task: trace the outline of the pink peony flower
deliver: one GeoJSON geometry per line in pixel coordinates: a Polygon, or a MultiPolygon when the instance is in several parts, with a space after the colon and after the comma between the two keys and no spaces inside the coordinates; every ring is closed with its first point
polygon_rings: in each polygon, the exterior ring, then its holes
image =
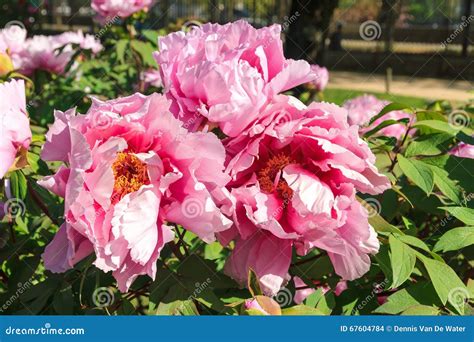
{"type": "Polygon", "coordinates": [[[0,83],[0,180],[5,175],[14,162],[18,152],[21,149],[28,149],[32,138],[29,122],[26,109],[25,86],[23,80],[13,80],[9,82],[0,83]]]}
{"type": "Polygon", "coordinates": [[[159,38],[159,51],[154,54],[159,65],[166,94],[173,101],[172,112],[194,130],[208,122],[213,126],[219,126],[226,135],[234,137],[250,126],[258,117],[265,104],[277,94],[304,83],[311,81],[315,78],[308,63],[304,61],[286,60],[283,54],[283,45],[280,37],[281,29],[279,25],[256,29],[243,20],[224,25],[206,24],[199,28],[193,28],[189,33],[177,32],[159,38]]]}
{"type": "Polygon", "coordinates": [[[263,315],[271,315],[267,312],[266,312],[258,302],[256,299],[246,299],[244,303],[244,308],[247,310],[252,310],[258,312],[259,312],[263,315]]]}
{"type": "Polygon", "coordinates": [[[148,96],[137,94],[129,97],[103,102],[95,99],[87,115],[76,115],[74,110],[55,113],[56,120],[47,134],[41,157],[47,161],[61,161],[65,163],[54,176],[49,176],[40,181],[40,185],[65,198],[65,221],[52,242],[47,247],[43,255],[46,268],[54,272],[63,272],[92,252],[96,255],[95,265],[106,272],[112,271],[120,290],[126,292],[138,274],[147,274],[154,279],[156,272],[156,262],[164,245],[175,237],[170,223],[181,224],[207,242],[214,241],[215,233],[228,229],[232,223],[220,211],[214,199],[222,195],[222,189],[229,180],[224,171],[225,150],[218,138],[212,133],[188,133],[169,111],[169,101],[159,94],[148,96]]]}
{"type": "Polygon", "coordinates": [[[161,88],[163,85],[161,78],[161,75],[159,71],[154,69],[150,69],[150,70],[143,71],[141,75],[141,79],[145,84],[145,88],[152,86],[157,88],[161,88]]]}
{"type": "MultiPolygon", "coordinates": [[[[367,126],[371,118],[379,113],[384,107],[391,102],[380,100],[374,96],[365,94],[350,100],[347,100],[342,106],[348,110],[348,120],[351,125],[356,125],[360,126],[360,133],[364,134],[384,121],[391,119],[397,120],[405,118],[412,119],[412,117],[407,113],[403,111],[393,111],[374,121],[369,127],[367,126]]],[[[379,135],[391,136],[399,139],[405,135],[407,128],[404,124],[396,124],[385,127],[376,133],[379,135]]]]}
{"type": "Polygon", "coordinates": [[[90,50],[95,54],[102,50],[102,46],[99,41],[90,35],[85,35],[80,31],[76,32],[66,32],[62,34],[54,36],[49,36],[37,35],[26,40],[25,49],[20,54],[22,58],[20,67],[20,71],[27,75],[32,74],[35,70],[39,69],[58,74],[64,73],[66,67],[75,53],[73,45],[79,45],[80,49],[90,50]]]}
{"type": "Polygon", "coordinates": [[[125,18],[130,16],[133,14],[142,10],[147,10],[152,4],[154,0],[92,0],[91,6],[98,14],[104,18],[110,18],[117,17],[125,18]]]}
{"type": "Polygon", "coordinates": [[[460,142],[455,148],[450,151],[450,154],[462,158],[467,158],[474,159],[474,145],[467,144],[463,142],[460,142]]]}
{"type": "Polygon", "coordinates": [[[51,36],[37,35],[27,39],[27,31],[19,26],[11,26],[0,31],[0,53],[7,53],[11,58],[15,69],[26,75],[31,75],[35,70],[40,69],[57,74],[63,73],[65,68],[73,56],[75,52],[73,45],[77,45],[84,50],[90,50],[95,55],[104,48],[94,36],[88,34],[84,35],[81,31],[73,32],[66,32],[59,35],[51,36]]]}
{"type": "Polygon", "coordinates": [[[225,267],[226,272],[242,284],[246,281],[249,267],[255,271],[266,294],[275,294],[286,280],[294,246],[298,255],[305,255],[314,247],[327,251],[337,273],[345,280],[357,279],[370,269],[370,255],[378,252],[379,244],[375,230],[368,224],[367,210],[355,199],[356,191],[372,194],[378,194],[391,187],[388,179],[379,173],[374,165],[375,157],[365,142],[359,138],[357,126],[350,126],[347,122],[347,111],[337,105],[325,103],[314,103],[307,107],[295,99],[287,96],[279,96],[261,115],[261,119],[254,128],[237,138],[225,141],[229,159],[226,167],[232,179],[228,186],[234,198],[233,228],[220,235],[221,242],[225,245],[231,240],[235,240],[235,247],[225,267]]]}
{"type": "Polygon", "coordinates": [[[316,65],[311,65],[311,69],[312,71],[316,76],[315,80],[311,83],[315,88],[318,91],[323,91],[326,87],[329,81],[329,73],[327,69],[328,68],[322,67],[321,66],[314,64],[316,65]]]}
{"type": "MultiPolygon", "coordinates": [[[[308,287],[308,288],[297,289],[295,293],[294,300],[295,304],[302,304],[305,299],[310,295],[316,291],[316,289],[308,287]]],[[[335,296],[339,296],[341,293],[347,289],[347,281],[339,281],[334,288],[334,292],[335,296]]],[[[296,288],[302,287],[306,287],[306,283],[299,277],[295,276],[293,279],[296,288]]],[[[324,295],[332,289],[328,286],[321,285],[317,287],[322,289],[324,295]]]]}

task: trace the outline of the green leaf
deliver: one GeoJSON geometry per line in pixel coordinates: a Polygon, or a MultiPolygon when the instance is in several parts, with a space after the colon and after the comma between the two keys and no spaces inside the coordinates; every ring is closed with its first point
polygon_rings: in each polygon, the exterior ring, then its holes
{"type": "Polygon", "coordinates": [[[126,50],[129,43],[129,41],[125,39],[122,39],[116,42],[116,47],[117,57],[120,63],[124,64],[125,62],[125,60],[124,59],[126,50]]]}
{"type": "Polygon", "coordinates": [[[374,313],[387,314],[398,314],[415,305],[433,305],[437,306],[441,304],[431,283],[424,281],[420,282],[398,291],[388,297],[386,302],[375,310],[374,313]]]}
{"type": "Polygon", "coordinates": [[[456,218],[470,226],[474,226],[474,209],[472,209],[464,207],[442,207],[439,209],[443,209],[447,211],[456,218]]]}
{"type": "Polygon", "coordinates": [[[423,190],[426,194],[430,194],[433,188],[434,184],[434,176],[430,166],[420,161],[411,159],[407,159],[399,154],[398,156],[398,160],[400,167],[406,176],[414,183],[423,190]]]}
{"type": "Polygon", "coordinates": [[[402,236],[398,236],[397,238],[401,241],[413,247],[416,247],[428,252],[430,252],[430,250],[428,246],[421,240],[413,236],[408,235],[404,235],[402,236]]]}
{"type": "Polygon", "coordinates": [[[370,122],[369,120],[369,125],[370,125],[378,119],[380,118],[391,111],[404,110],[408,112],[412,112],[412,109],[408,106],[404,104],[394,102],[389,104],[382,109],[378,114],[371,118],[370,122]]]}
{"type": "Polygon", "coordinates": [[[136,40],[131,41],[131,46],[135,51],[139,53],[144,63],[148,66],[155,66],[156,68],[156,62],[153,57],[153,53],[155,52],[156,48],[151,44],[136,40]]]}
{"type": "Polygon", "coordinates": [[[292,274],[296,275],[303,279],[320,279],[324,276],[328,275],[330,273],[334,272],[332,264],[328,256],[326,255],[320,257],[313,261],[305,262],[301,264],[292,266],[291,270],[292,274]]]}
{"type": "Polygon", "coordinates": [[[315,315],[320,316],[324,315],[320,310],[304,305],[297,305],[289,308],[283,309],[282,310],[282,315],[289,316],[294,316],[311,315],[315,315]]]}
{"type": "Polygon", "coordinates": [[[248,288],[253,297],[254,297],[258,295],[262,295],[263,293],[260,287],[260,286],[257,275],[256,274],[253,270],[249,268],[248,277],[248,288]]]}
{"type": "Polygon", "coordinates": [[[430,166],[434,175],[434,182],[441,192],[452,201],[457,204],[460,204],[462,200],[462,189],[458,186],[456,182],[449,178],[449,173],[441,168],[431,165],[430,166]]]}
{"type": "Polygon", "coordinates": [[[453,141],[453,137],[449,134],[441,133],[437,133],[435,134],[423,135],[419,137],[416,141],[412,141],[409,143],[405,152],[405,157],[412,157],[420,155],[438,155],[446,152],[449,148],[448,149],[449,144],[453,141]]]}
{"type": "Polygon", "coordinates": [[[435,120],[425,120],[423,121],[419,121],[413,124],[413,127],[423,127],[431,129],[435,131],[446,133],[454,137],[459,131],[459,129],[456,129],[451,126],[446,122],[435,120]]]}
{"type": "Polygon", "coordinates": [[[393,280],[391,288],[396,288],[403,284],[410,276],[414,269],[416,260],[416,256],[413,250],[394,236],[392,234],[389,238],[390,250],[390,256],[391,264],[393,275],[393,280]]]}
{"type": "MultiPolygon", "coordinates": [[[[459,288],[465,289],[465,285],[463,283],[459,278],[454,270],[446,264],[442,262],[435,260],[419,255],[420,260],[422,261],[428,273],[434,287],[441,301],[444,305],[448,302],[448,298],[450,301],[454,301],[450,296],[451,291],[454,291],[459,288]]],[[[451,303],[455,305],[457,303],[451,303]]]]}
{"type": "Polygon", "coordinates": [[[459,227],[448,231],[440,238],[433,249],[435,252],[440,251],[444,252],[451,251],[456,251],[466,247],[474,244],[474,227],[459,227]]]}
{"type": "Polygon", "coordinates": [[[143,30],[140,34],[144,37],[150,42],[156,46],[158,42],[159,33],[155,30],[143,30]]]}
{"type": "Polygon", "coordinates": [[[398,120],[394,120],[392,119],[383,121],[374,128],[365,133],[364,136],[365,138],[369,137],[382,129],[389,126],[397,124],[404,124],[404,125],[408,124],[409,120],[410,119],[405,118],[403,119],[398,120]]]}
{"type": "Polygon", "coordinates": [[[413,305],[408,308],[401,313],[401,315],[405,315],[418,316],[422,315],[427,316],[434,316],[439,315],[440,310],[437,308],[432,306],[422,305],[413,305]]]}
{"type": "Polygon", "coordinates": [[[26,198],[27,190],[27,181],[25,176],[22,171],[18,170],[10,174],[10,183],[11,187],[12,195],[14,198],[23,200],[26,198]]]}

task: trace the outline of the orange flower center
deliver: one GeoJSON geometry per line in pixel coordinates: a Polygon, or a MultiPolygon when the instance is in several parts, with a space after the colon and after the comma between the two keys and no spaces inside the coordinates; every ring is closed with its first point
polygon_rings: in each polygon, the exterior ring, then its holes
{"type": "Polygon", "coordinates": [[[112,166],[115,180],[114,187],[114,193],[113,198],[116,200],[112,202],[118,202],[123,197],[128,194],[139,190],[142,185],[150,184],[146,164],[134,155],[126,152],[119,152],[112,166]]]}
{"type": "Polygon", "coordinates": [[[261,188],[264,192],[269,193],[273,193],[275,190],[280,197],[285,200],[291,199],[293,194],[293,190],[289,187],[287,183],[281,176],[282,171],[286,166],[296,162],[289,156],[281,153],[269,159],[265,164],[263,168],[258,171],[258,180],[261,188]],[[277,184],[275,186],[275,178],[280,177],[277,184]]]}

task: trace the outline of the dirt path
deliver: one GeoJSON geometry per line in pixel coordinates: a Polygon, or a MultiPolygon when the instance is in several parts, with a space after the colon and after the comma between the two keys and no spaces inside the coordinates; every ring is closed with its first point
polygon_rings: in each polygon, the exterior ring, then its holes
{"type": "MultiPolygon", "coordinates": [[[[434,100],[444,99],[454,101],[465,101],[474,99],[474,83],[462,79],[454,81],[430,78],[414,78],[406,76],[394,76],[391,85],[390,93],[397,95],[419,97],[434,100]]],[[[370,75],[361,73],[337,71],[332,71],[330,74],[329,88],[344,89],[350,89],[362,91],[377,92],[385,92],[385,77],[381,75],[370,75]]]]}

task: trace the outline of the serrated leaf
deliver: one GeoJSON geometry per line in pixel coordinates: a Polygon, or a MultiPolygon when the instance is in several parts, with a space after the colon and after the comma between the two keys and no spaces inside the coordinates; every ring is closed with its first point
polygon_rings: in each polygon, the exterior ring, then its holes
{"type": "Polygon", "coordinates": [[[391,288],[396,288],[403,284],[410,276],[414,269],[416,260],[416,256],[413,250],[394,236],[392,234],[389,238],[390,250],[390,254],[391,266],[393,274],[393,280],[391,288]]]}
{"type": "Polygon", "coordinates": [[[400,167],[406,176],[414,183],[423,190],[426,194],[430,194],[433,188],[434,184],[434,176],[430,166],[420,161],[412,159],[408,159],[398,154],[398,162],[400,167]]]}
{"type": "Polygon", "coordinates": [[[459,250],[466,247],[474,244],[474,227],[458,227],[448,231],[439,239],[434,248],[433,251],[441,251],[443,252],[459,250]]]}

